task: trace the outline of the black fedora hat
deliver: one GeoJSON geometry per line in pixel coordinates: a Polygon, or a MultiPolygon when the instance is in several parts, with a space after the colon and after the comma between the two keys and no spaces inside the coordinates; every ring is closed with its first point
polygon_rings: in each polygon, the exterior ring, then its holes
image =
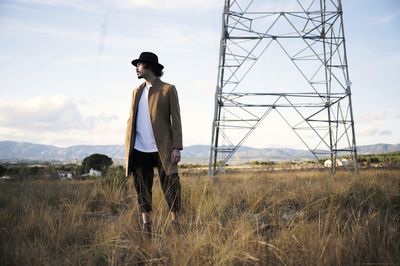
{"type": "Polygon", "coordinates": [[[135,66],[140,62],[153,64],[161,68],[159,69],[163,69],[164,67],[164,66],[158,63],[158,59],[157,55],[151,52],[142,52],[139,57],[139,58],[132,61],[131,63],[135,66]]]}

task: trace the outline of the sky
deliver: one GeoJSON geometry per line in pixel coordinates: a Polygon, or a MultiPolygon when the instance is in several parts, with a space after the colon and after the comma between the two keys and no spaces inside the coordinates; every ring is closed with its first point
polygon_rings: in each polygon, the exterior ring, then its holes
{"type": "MultiPolygon", "coordinates": [[[[209,0],[98,0],[0,0],[0,140],[24,141],[63,147],[82,144],[96,145],[111,144],[123,144],[132,90],[143,81],[136,78],[135,68],[130,64],[143,51],[154,51],[165,68],[163,80],[176,86],[179,95],[182,119],[184,146],[200,144],[210,145],[212,123],[214,111],[214,94],[216,85],[223,1],[209,0]]],[[[357,145],[363,145],[381,143],[400,144],[400,87],[400,1],[396,0],[342,0],[350,79],[352,83],[352,95],[357,145]]],[[[305,148],[289,128],[264,121],[268,129],[267,133],[257,129],[244,145],[260,148],[276,147],[305,148]]]]}

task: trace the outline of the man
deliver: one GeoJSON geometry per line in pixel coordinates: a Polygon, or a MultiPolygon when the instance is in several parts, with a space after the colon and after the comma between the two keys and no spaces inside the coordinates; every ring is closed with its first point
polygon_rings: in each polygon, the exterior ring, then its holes
{"type": "Polygon", "coordinates": [[[177,92],[175,86],[161,81],[163,65],[159,64],[157,55],[150,52],[142,52],[138,58],[131,62],[136,68],[137,77],[145,80],[133,93],[129,119],[128,118],[125,145],[125,156],[126,176],[133,174],[134,184],[142,217],[144,233],[151,234],[152,189],[154,172],[153,167],[157,167],[162,189],[169,207],[172,224],[178,226],[177,213],[180,209],[180,183],[177,164],[181,159],[180,151],[183,147],[182,142],[182,134],[180,110],[177,92]]]}

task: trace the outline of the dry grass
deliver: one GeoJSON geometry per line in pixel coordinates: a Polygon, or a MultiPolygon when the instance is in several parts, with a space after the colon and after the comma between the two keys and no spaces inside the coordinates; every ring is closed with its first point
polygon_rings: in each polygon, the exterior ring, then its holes
{"type": "Polygon", "coordinates": [[[346,173],[331,174],[320,172],[270,172],[249,174],[229,173],[211,181],[207,176],[182,176],[182,197],[184,211],[180,217],[184,232],[178,233],[171,229],[166,206],[158,181],[154,187],[154,235],[151,241],[142,238],[135,195],[129,180],[128,189],[124,189],[126,184],[119,179],[121,174],[117,171],[107,178],[115,181],[48,181],[44,180],[0,183],[0,265],[121,265],[144,264],[191,265],[251,265],[255,264],[280,265],[338,265],[361,264],[400,264],[400,172],[396,170],[367,170],[356,176],[346,173]]]}

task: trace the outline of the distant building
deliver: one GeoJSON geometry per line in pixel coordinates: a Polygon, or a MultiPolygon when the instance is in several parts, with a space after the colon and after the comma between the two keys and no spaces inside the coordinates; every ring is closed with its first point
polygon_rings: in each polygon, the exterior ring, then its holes
{"type": "Polygon", "coordinates": [[[80,176],[84,177],[87,176],[96,177],[100,177],[102,176],[102,172],[94,169],[92,167],[89,172],[90,173],[87,173],[80,176]]]}
{"type": "MultiPolygon", "coordinates": [[[[349,164],[349,160],[347,159],[336,159],[336,166],[340,166],[338,167],[344,166],[348,166],[349,164]]],[[[329,159],[324,162],[324,167],[328,167],[326,168],[332,167],[332,161],[329,159]]]]}
{"type": "Polygon", "coordinates": [[[92,168],[91,168],[88,174],[89,176],[96,177],[100,177],[102,176],[102,172],[94,169],[92,168]]]}
{"type": "Polygon", "coordinates": [[[58,171],[58,177],[64,179],[72,179],[73,175],[73,173],[68,171],[58,171]]]}
{"type": "Polygon", "coordinates": [[[341,161],[343,166],[348,166],[349,164],[349,160],[347,159],[342,159],[341,161]]]}

